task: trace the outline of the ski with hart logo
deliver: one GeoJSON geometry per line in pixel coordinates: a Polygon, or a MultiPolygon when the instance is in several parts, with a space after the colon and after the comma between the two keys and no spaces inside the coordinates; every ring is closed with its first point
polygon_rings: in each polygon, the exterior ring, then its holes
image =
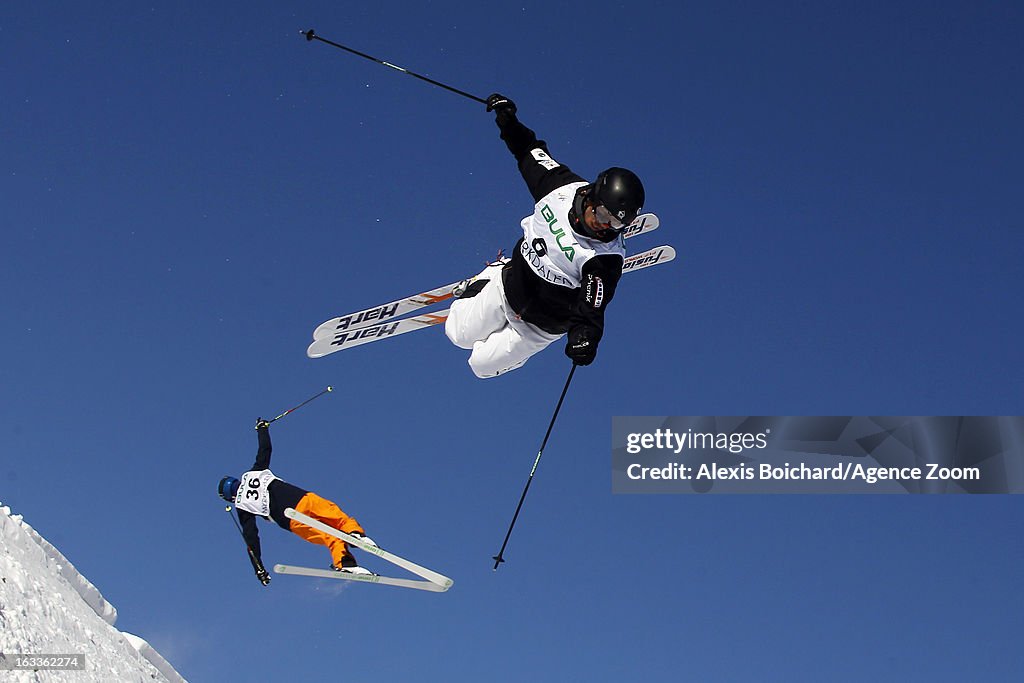
{"type": "MultiPolygon", "coordinates": [[[[447,320],[449,309],[443,310],[406,318],[358,327],[349,326],[314,340],[307,350],[307,356],[311,358],[319,358],[349,348],[444,323],[447,320]]],[[[672,261],[676,255],[674,248],[666,245],[658,247],[627,257],[623,266],[624,274],[672,261]]]]}
{"type": "MultiPolygon", "coordinates": [[[[458,282],[450,284],[384,304],[335,318],[324,322],[314,330],[313,339],[319,340],[341,334],[347,331],[370,326],[403,316],[413,311],[451,299],[452,291],[458,282]]],[[[628,239],[653,231],[659,227],[660,222],[656,214],[649,213],[638,216],[623,232],[623,238],[628,239]]],[[[436,323],[426,322],[414,328],[407,328],[407,331],[436,323]]]]}

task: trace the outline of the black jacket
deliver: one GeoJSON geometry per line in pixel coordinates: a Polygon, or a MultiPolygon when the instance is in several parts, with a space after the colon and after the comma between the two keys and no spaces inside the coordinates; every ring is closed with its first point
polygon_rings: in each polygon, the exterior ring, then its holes
{"type": "MultiPolygon", "coordinates": [[[[622,273],[623,259],[617,255],[599,255],[588,260],[581,269],[581,288],[572,289],[546,282],[535,274],[524,258],[521,239],[517,244],[510,262],[502,273],[506,297],[511,307],[522,319],[551,334],[562,334],[581,326],[588,328],[590,338],[596,343],[603,334],[605,306],[611,301],[622,273]]],[[[497,118],[502,139],[517,161],[520,172],[536,203],[562,186],[587,181],[563,164],[542,164],[531,151],[539,149],[548,155],[546,143],[537,139],[536,134],[512,115],[497,118]]],[[[570,216],[570,225],[578,234],[584,234],[578,227],[581,216],[570,216]]]]}
{"type": "MultiPolygon", "coordinates": [[[[295,509],[300,499],[308,493],[308,491],[276,478],[269,486],[268,491],[270,502],[270,518],[283,528],[290,531],[290,520],[284,514],[284,510],[290,507],[295,509]]],[[[246,543],[253,553],[257,561],[261,560],[260,540],[255,515],[236,506],[236,510],[246,543]]],[[[268,427],[257,429],[259,446],[255,462],[249,471],[269,470],[272,450],[272,446],[268,427]]]]}

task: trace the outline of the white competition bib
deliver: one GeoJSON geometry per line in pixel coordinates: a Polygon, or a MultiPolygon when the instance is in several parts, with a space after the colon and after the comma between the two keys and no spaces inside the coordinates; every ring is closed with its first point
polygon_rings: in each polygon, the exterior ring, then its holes
{"type": "Polygon", "coordinates": [[[559,187],[536,203],[534,214],[523,219],[521,223],[524,234],[524,240],[520,248],[524,260],[539,278],[551,284],[572,289],[578,288],[581,283],[583,264],[598,255],[613,254],[625,257],[625,246],[622,238],[606,243],[578,235],[570,228],[568,216],[577,189],[584,186],[586,182],[578,182],[559,187]]]}
{"type": "Polygon", "coordinates": [[[262,517],[269,517],[270,499],[268,487],[270,483],[277,478],[270,469],[245,472],[241,478],[235,501],[235,507],[262,517]]]}

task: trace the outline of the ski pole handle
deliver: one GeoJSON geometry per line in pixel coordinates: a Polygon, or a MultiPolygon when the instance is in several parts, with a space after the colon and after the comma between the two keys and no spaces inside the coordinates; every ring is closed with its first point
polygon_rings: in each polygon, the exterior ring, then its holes
{"type": "Polygon", "coordinates": [[[268,421],[267,422],[268,425],[282,418],[307,404],[325,394],[333,391],[333,387],[328,385],[325,389],[294,407],[288,410],[268,421]]]}

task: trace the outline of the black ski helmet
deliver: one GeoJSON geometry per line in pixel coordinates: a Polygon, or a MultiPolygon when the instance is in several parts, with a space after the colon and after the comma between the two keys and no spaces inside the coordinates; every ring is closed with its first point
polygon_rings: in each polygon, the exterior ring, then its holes
{"type": "Polygon", "coordinates": [[[635,219],[642,209],[645,201],[645,193],[643,185],[637,175],[626,169],[618,167],[612,167],[600,173],[590,189],[588,195],[590,202],[596,206],[603,206],[624,225],[628,225],[635,219]]]}
{"type": "Polygon", "coordinates": [[[225,476],[220,481],[218,485],[218,493],[223,500],[230,502],[234,502],[235,497],[240,484],[239,480],[230,476],[225,476]]]}

